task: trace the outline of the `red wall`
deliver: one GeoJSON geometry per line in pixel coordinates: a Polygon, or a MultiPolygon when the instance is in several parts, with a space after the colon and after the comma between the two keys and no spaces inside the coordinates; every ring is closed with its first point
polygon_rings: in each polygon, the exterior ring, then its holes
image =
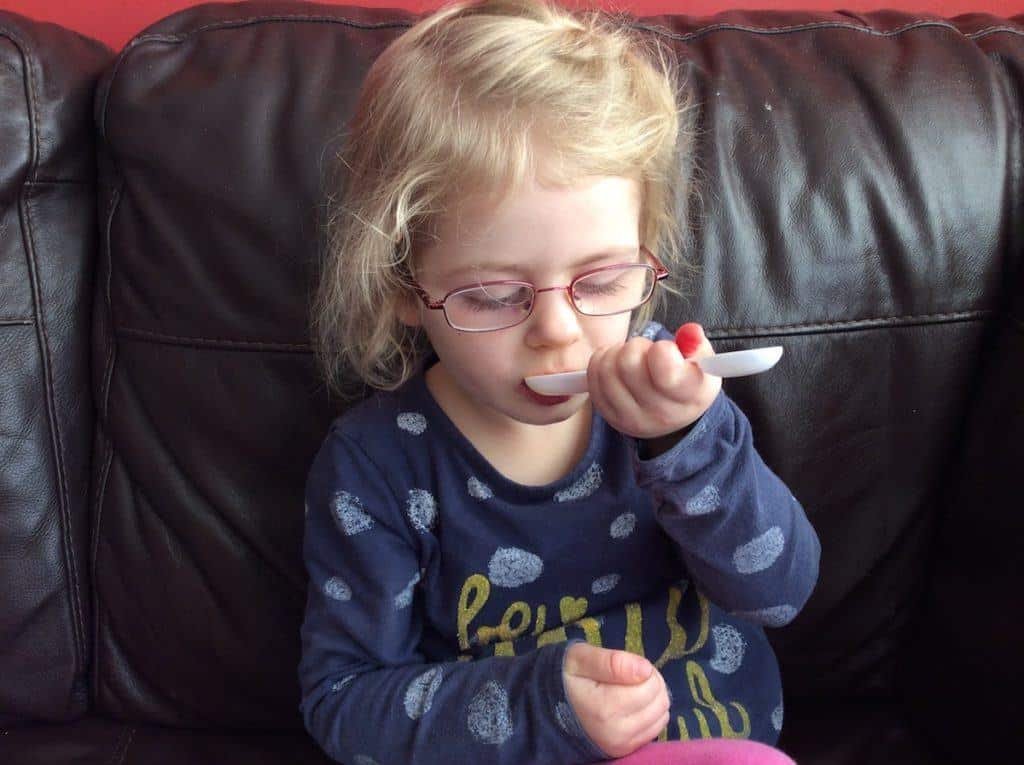
{"type": "MultiPolygon", "coordinates": [[[[567,4],[596,4],[604,7],[628,10],[637,15],[673,12],[696,16],[708,15],[730,8],[839,10],[866,11],[881,8],[892,8],[949,17],[971,12],[983,12],[1003,17],[1024,13],[1024,0],[590,0],[562,0],[567,4]]],[[[93,0],[89,2],[69,2],[65,0],[0,0],[0,7],[41,20],[53,21],[103,41],[115,49],[120,49],[126,41],[149,24],[179,9],[199,4],[196,0],[93,0]]],[[[432,9],[441,4],[440,0],[322,0],[331,4],[406,8],[416,11],[432,9]]]]}

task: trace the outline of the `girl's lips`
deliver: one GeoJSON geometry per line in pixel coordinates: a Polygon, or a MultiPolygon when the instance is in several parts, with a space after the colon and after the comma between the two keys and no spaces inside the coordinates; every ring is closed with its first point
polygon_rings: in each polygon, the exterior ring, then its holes
{"type": "Polygon", "coordinates": [[[538,393],[527,386],[524,382],[520,382],[519,388],[525,396],[535,403],[546,406],[554,406],[568,401],[571,397],[566,395],[560,396],[549,396],[538,393]]]}

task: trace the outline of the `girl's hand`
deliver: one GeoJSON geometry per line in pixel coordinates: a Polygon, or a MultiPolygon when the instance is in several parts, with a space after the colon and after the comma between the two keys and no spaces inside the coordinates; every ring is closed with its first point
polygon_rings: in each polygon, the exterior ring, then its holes
{"type": "Polygon", "coordinates": [[[668,723],[670,702],[665,682],[661,674],[647,659],[625,651],[602,648],[583,643],[574,643],[567,651],[564,663],[563,678],[568,699],[581,725],[593,742],[611,757],[623,757],[656,738],[668,723]]]}
{"type": "Polygon", "coordinates": [[[678,329],[675,342],[664,340],[655,342],[641,337],[634,337],[621,344],[597,349],[591,357],[587,372],[589,394],[593,403],[611,426],[622,433],[641,439],[657,439],[677,432],[691,425],[709,408],[721,389],[722,378],[706,374],[699,366],[686,360],[714,356],[714,351],[699,324],[689,322],[678,329]]]}

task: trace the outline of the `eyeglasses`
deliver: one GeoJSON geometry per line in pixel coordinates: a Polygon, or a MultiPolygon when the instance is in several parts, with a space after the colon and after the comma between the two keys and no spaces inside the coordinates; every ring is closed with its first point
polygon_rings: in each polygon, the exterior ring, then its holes
{"type": "Polygon", "coordinates": [[[485,332],[510,328],[523,322],[532,314],[538,293],[557,290],[567,290],[573,307],[579,314],[587,316],[608,316],[631,311],[650,300],[657,283],[668,276],[669,272],[654,254],[641,245],[639,252],[653,261],[653,265],[644,263],[622,263],[589,270],[574,277],[568,285],[537,288],[529,282],[514,280],[491,281],[458,287],[450,291],[440,300],[432,300],[418,282],[413,282],[414,289],[428,309],[443,311],[447,323],[454,329],[466,332],[485,332]]]}

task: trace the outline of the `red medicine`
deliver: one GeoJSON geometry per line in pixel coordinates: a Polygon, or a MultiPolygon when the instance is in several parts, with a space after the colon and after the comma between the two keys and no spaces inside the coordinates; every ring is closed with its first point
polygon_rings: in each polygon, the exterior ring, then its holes
{"type": "Polygon", "coordinates": [[[695,353],[702,341],[702,329],[698,323],[690,322],[679,327],[675,335],[675,342],[681,353],[687,358],[695,353]]]}

